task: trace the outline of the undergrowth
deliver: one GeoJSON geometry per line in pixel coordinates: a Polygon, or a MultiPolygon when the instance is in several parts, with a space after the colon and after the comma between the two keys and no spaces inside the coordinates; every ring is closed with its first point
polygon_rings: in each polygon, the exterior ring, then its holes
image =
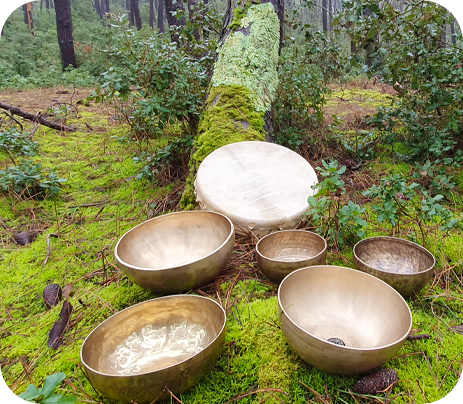
{"type": "MultiPolygon", "coordinates": [[[[0,332],[1,337],[0,360],[3,376],[12,390],[18,394],[24,392],[29,384],[39,386],[46,377],[59,371],[68,375],[57,394],[74,394],[87,402],[115,404],[102,398],[93,390],[83,373],[78,354],[84,338],[100,323],[114,313],[134,304],[158,296],[130,282],[117,268],[113,254],[114,245],[124,232],[150,217],[177,209],[183,183],[178,181],[162,187],[158,183],[137,178],[141,168],[132,159],[139,151],[136,144],[120,142],[127,135],[129,128],[108,118],[102,110],[97,113],[81,108],[79,117],[67,122],[79,126],[79,132],[60,134],[40,126],[33,139],[40,145],[40,153],[31,159],[45,168],[56,169],[67,180],[57,198],[19,200],[7,195],[0,196],[0,293],[1,297],[0,332]],[[49,284],[72,285],[70,300],[74,309],[62,346],[56,351],[47,347],[48,334],[60,311],[60,304],[48,311],[42,298],[43,288],[49,284]],[[30,244],[21,247],[13,240],[20,231],[35,231],[38,237],[30,244]]],[[[331,375],[319,371],[297,358],[286,343],[278,322],[277,287],[266,280],[256,269],[253,241],[237,239],[231,262],[218,278],[215,286],[194,291],[220,300],[228,312],[226,341],[222,355],[208,376],[194,388],[179,397],[182,403],[342,403],[422,403],[434,401],[446,395],[455,385],[461,373],[463,337],[461,331],[463,303],[461,298],[463,257],[461,253],[462,233],[454,228],[446,237],[436,228],[437,236],[428,247],[438,260],[433,281],[416,298],[408,299],[414,318],[413,332],[430,334],[429,340],[408,341],[387,365],[398,370],[400,381],[395,388],[373,397],[358,396],[350,392],[357,378],[331,375]]],[[[375,158],[357,170],[347,170],[341,175],[348,197],[366,209],[365,237],[386,234],[389,230],[376,221],[377,215],[360,192],[373,186],[378,176],[413,175],[415,164],[396,164],[391,145],[375,149],[375,158]]],[[[445,193],[445,205],[461,218],[462,174],[457,167],[450,173],[455,186],[445,193]]],[[[328,264],[353,267],[351,247],[348,243],[341,251],[334,249],[328,255],[328,264]]],[[[156,139],[144,144],[146,155],[155,155],[166,148],[166,139],[156,139]]],[[[428,178],[417,179],[426,187],[428,178]]]]}

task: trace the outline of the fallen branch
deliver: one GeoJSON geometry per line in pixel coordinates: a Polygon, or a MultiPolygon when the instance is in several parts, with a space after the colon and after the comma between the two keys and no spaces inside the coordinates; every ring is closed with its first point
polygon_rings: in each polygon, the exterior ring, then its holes
{"type": "Polygon", "coordinates": [[[37,122],[43,125],[51,128],[57,130],[71,132],[73,132],[77,129],[60,123],[51,121],[43,117],[39,113],[35,115],[24,111],[16,107],[0,102],[0,108],[8,111],[23,118],[27,119],[34,122],[37,122]]]}

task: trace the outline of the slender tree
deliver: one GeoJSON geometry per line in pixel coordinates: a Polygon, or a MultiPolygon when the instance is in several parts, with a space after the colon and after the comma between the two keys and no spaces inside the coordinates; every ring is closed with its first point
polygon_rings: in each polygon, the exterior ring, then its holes
{"type": "Polygon", "coordinates": [[[333,30],[333,20],[332,16],[333,12],[333,0],[329,0],[329,6],[328,8],[329,12],[328,16],[329,22],[329,31],[332,32],[333,30]]]}
{"type": "Polygon", "coordinates": [[[49,10],[50,8],[50,4],[49,0],[45,0],[46,9],[49,10]]]}
{"type": "Polygon", "coordinates": [[[176,18],[172,13],[179,11],[185,11],[185,8],[184,3],[179,0],[164,0],[166,15],[167,20],[169,27],[178,27],[185,26],[186,20],[185,22],[185,18],[179,19],[176,18]]]}
{"type": "Polygon", "coordinates": [[[94,6],[95,10],[99,16],[100,19],[104,18],[103,17],[103,15],[100,2],[99,0],[94,0],[94,6]]]}
{"type": "Polygon", "coordinates": [[[164,0],[159,0],[157,1],[158,7],[158,16],[157,20],[158,28],[160,33],[164,33],[165,32],[164,21],[164,13],[165,7],[164,0]]]}
{"type": "Polygon", "coordinates": [[[155,9],[154,0],[149,0],[150,9],[150,13],[149,24],[152,29],[153,29],[156,21],[155,20],[155,9]]]}
{"type": "Polygon", "coordinates": [[[25,4],[23,4],[22,7],[24,14],[24,23],[27,24],[29,23],[28,18],[27,7],[27,3],[25,4]]]}
{"type": "Polygon", "coordinates": [[[109,0],[105,0],[105,11],[106,13],[110,13],[110,4],[109,0]]]}
{"type": "Polygon", "coordinates": [[[26,4],[27,14],[27,18],[29,27],[31,34],[35,37],[33,21],[32,14],[32,4],[33,3],[29,2],[26,4]]]}
{"type": "Polygon", "coordinates": [[[71,0],[55,0],[57,34],[62,60],[63,70],[70,66],[77,67],[74,49],[73,30],[71,11],[71,0]]]}
{"type": "Polygon", "coordinates": [[[328,30],[328,22],[327,13],[328,1],[326,0],[322,0],[322,17],[323,31],[326,33],[328,30]]]}
{"type": "MultiPolygon", "coordinates": [[[[0,35],[6,35],[3,32],[3,0],[0,0],[0,35]]],[[[6,11],[6,6],[5,9],[6,11]]]]}
{"type": "Polygon", "coordinates": [[[142,28],[142,22],[140,10],[139,5],[139,0],[131,0],[131,7],[135,24],[138,30],[141,30],[142,28]]]}

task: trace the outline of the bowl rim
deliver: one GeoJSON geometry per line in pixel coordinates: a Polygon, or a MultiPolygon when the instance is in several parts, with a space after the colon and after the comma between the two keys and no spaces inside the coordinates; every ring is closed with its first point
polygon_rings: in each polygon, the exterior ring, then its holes
{"type": "Polygon", "coordinates": [[[314,235],[320,238],[324,243],[324,248],[317,254],[311,257],[295,261],[291,261],[290,263],[297,263],[315,259],[325,253],[327,249],[327,244],[326,239],[321,236],[317,233],[302,229],[288,229],[286,230],[282,230],[275,232],[270,233],[261,238],[256,245],[256,252],[258,256],[263,258],[271,262],[280,263],[288,263],[290,262],[280,260],[276,260],[268,257],[262,253],[259,249],[259,245],[261,241],[268,237],[272,236],[279,233],[285,233],[294,232],[307,233],[311,235],[314,235]]]}
{"type": "Polygon", "coordinates": [[[217,302],[211,298],[197,295],[183,294],[171,295],[152,299],[135,304],[117,312],[107,318],[95,327],[86,337],[80,349],[80,360],[84,367],[90,370],[94,373],[102,376],[118,378],[136,377],[153,374],[172,368],[190,360],[203,352],[216,342],[216,341],[222,334],[226,328],[227,316],[223,307],[217,302]],[[163,299],[174,299],[179,297],[200,298],[214,303],[221,309],[224,319],[221,329],[210,343],[206,347],[196,354],[175,364],[168,366],[149,372],[125,375],[110,374],[101,372],[95,369],[85,362],[83,358],[83,350],[86,343],[93,333],[97,331],[97,329],[112,318],[123,312],[138,306],[146,304],[163,299]]]}
{"type": "Polygon", "coordinates": [[[362,264],[376,271],[393,275],[407,277],[419,276],[431,271],[435,268],[436,262],[435,256],[427,249],[419,244],[403,238],[387,236],[375,236],[363,239],[356,243],[353,249],[353,253],[354,259],[358,260],[362,264]],[[426,254],[431,257],[433,262],[431,266],[421,271],[410,273],[397,272],[389,271],[377,268],[367,263],[360,258],[357,254],[357,249],[360,244],[367,242],[374,242],[380,239],[398,243],[408,244],[410,246],[418,249],[426,254]]]}
{"type": "Polygon", "coordinates": [[[334,347],[335,349],[339,349],[355,351],[371,351],[371,352],[385,349],[398,344],[407,338],[413,325],[413,318],[411,310],[404,298],[393,288],[389,284],[374,276],[364,272],[351,268],[334,265],[315,265],[296,270],[287,275],[280,284],[278,291],[278,301],[280,316],[282,312],[294,326],[304,334],[308,335],[316,340],[334,347]],[[282,286],[287,279],[294,274],[300,271],[307,270],[314,270],[318,268],[325,268],[328,267],[333,267],[340,268],[344,270],[354,271],[359,274],[371,277],[387,286],[389,288],[393,290],[400,298],[407,309],[410,317],[410,324],[406,333],[399,339],[389,344],[372,348],[359,348],[337,345],[329,342],[316,336],[310,332],[304,329],[295,322],[283,307],[281,301],[281,295],[280,295],[282,286]]]}
{"type": "Polygon", "coordinates": [[[114,254],[117,261],[128,268],[141,271],[161,271],[179,268],[187,266],[205,259],[211,256],[224,247],[233,236],[235,232],[233,223],[228,217],[221,213],[207,210],[196,210],[194,211],[182,211],[169,213],[146,220],[132,228],[122,235],[114,248],[114,254]],[[223,243],[210,253],[198,259],[184,263],[179,265],[175,265],[159,268],[141,267],[128,263],[121,258],[118,253],[118,248],[123,239],[131,232],[149,222],[169,216],[172,216],[182,214],[199,214],[209,213],[219,215],[226,219],[230,225],[230,231],[223,243]]]}

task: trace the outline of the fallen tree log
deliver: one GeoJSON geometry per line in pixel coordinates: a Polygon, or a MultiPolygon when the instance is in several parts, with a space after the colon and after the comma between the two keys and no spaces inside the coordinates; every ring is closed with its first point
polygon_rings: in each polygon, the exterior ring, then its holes
{"type": "Polygon", "coordinates": [[[189,166],[190,170],[181,202],[182,209],[194,209],[196,202],[194,183],[197,170],[205,157],[215,150],[227,144],[244,141],[274,141],[273,124],[273,103],[278,83],[278,74],[277,70],[284,12],[284,2],[280,0],[229,0],[223,30],[217,51],[217,55],[206,105],[202,114],[194,144],[195,151],[191,157],[189,166]]]}
{"type": "Polygon", "coordinates": [[[69,132],[73,132],[78,129],[57,122],[51,121],[43,117],[40,113],[35,115],[22,110],[16,107],[0,102],[0,108],[8,111],[13,114],[33,122],[37,122],[43,125],[51,128],[57,130],[69,132]]]}

